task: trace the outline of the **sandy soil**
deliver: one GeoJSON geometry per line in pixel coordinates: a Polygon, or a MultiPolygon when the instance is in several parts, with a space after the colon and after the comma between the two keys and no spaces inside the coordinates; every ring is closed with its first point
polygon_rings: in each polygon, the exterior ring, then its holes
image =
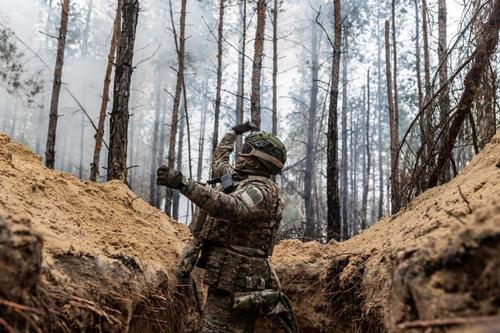
{"type": "MultiPolygon", "coordinates": [[[[65,173],[49,170],[42,166],[41,159],[26,148],[0,135],[0,270],[5,274],[0,274],[0,330],[30,326],[32,331],[85,331],[192,332],[199,320],[191,287],[180,285],[176,278],[176,260],[189,234],[186,227],[171,220],[139,198],[124,185],[117,182],[98,184],[79,180],[65,173]]],[[[276,247],[272,260],[287,294],[292,300],[303,332],[431,332],[461,328],[457,324],[430,325],[436,318],[452,322],[456,318],[470,318],[470,325],[484,317],[496,319],[500,305],[500,134],[449,184],[429,190],[396,215],[388,217],[346,242],[321,245],[317,242],[283,241],[276,247]]],[[[268,332],[269,328],[259,327],[258,332],[268,332]]],[[[500,321],[488,321],[489,328],[500,321]]]]}
{"type": "MultiPolygon", "coordinates": [[[[423,193],[406,208],[394,216],[388,217],[348,241],[321,246],[314,242],[303,244],[297,241],[284,241],[277,246],[273,258],[287,294],[291,296],[303,328],[307,332],[411,332],[402,325],[410,321],[461,317],[490,316],[500,314],[500,133],[452,182],[423,193]]],[[[450,329],[455,325],[443,326],[450,329]]],[[[423,328],[414,332],[424,332],[423,328]]]]}

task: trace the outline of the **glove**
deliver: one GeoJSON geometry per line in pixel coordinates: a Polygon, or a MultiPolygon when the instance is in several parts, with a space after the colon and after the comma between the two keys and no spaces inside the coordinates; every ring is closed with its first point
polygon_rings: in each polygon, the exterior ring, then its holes
{"type": "Polygon", "coordinates": [[[249,131],[258,130],[258,127],[254,124],[249,121],[246,122],[242,124],[235,125],[232,129],[237,135],[240,135],[244,133],[249,131]]]}
{"type": "Polygon", "coordinates": [[[157,171],[157,184],[162,186],[166,186],[170,188],[180,190],[184,188],[187,184],[187,180],[182,174],[182,173],[178,171],[167,166],[163,165],[157,171]]]}

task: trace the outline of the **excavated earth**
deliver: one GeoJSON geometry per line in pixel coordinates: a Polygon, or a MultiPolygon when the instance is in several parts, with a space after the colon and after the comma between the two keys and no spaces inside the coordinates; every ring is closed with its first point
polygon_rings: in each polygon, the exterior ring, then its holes
{"type": "MultiPolygon", "coordinates": [[[[158,210],[150,206],[119,182],[97,184],[79,180],[68,174],[46,169],[39,158],[26,148],[0,135],[0,332],[31,331],[35,332],[64,331],[194,332],[199,322],[199,313],[193,289],[176,278],[177,258],[190,233],[186,227],[169,219],[158,210]]],[[[384,219],[348,241],[323,245],[315,242],[302,243],[296,240],[283,241],[276,247],[272,259],[287,295],[291,298],[303,332],[489,332],[500,332],[500,134],[450,183],[425,192],[398,214],[384,219]]],[[[280,332],[266,322],[257,328],[256,332],[280,332]]]]}

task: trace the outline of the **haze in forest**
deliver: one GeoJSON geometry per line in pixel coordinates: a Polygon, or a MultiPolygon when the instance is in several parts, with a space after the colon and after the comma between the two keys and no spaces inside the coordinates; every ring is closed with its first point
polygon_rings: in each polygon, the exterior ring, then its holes
{"type": "MultiPolygon", "coordinates": [[[[334,12],[332,1],[309,0],[278,1],[278,51],[277,94],[278,136],[284,140],[289,150],[285,171],[278,179],[287,202],[282,231],[287,237],[301,237],[309,224],[316,225],[315,238],[324,240],[326,236],[327,204],[327,127],[330,93],[334,12]],[[306,154],[313,147],[314,170],[307,170],[306,154]],[[307,176],[314,179],[307,190],[305,183],[307,176]],[[307,125],[312,113],[315,117],[313,127],[307,125]],[[309,206],[303,197],[312,197],[309,206]]],[[[339,152],[341,207],[344,239],[360,231],[362,210],[366,210],[366,224],[370,225],[391,212],[391,186],[390,125],[385,62],[384,23],[391,20],[391,1],[342,1],[343,33],[338,104],[339,152]],[[366,128],[370,131],[368,149],[371,154],[371,171],[366,175],[366,128]],[[370,100],[368,100],[367,73],[370,72],[370,100]],[[366,123],[366,111],[369,103],[372,108],[366,123]]],[[[55,167],[85,179],[89,179],[94,145],[95,128],[80,107],[85,109],[93,123],[97,123],[116,2],[109,0],[71,0],[59,110],[56,146],[55,167]]],[[[129,108],[128,183],[135,193],[149,201],[151,191],[152,161],[160,152],[152,152],[152,135],[156,114],[162,114],[163,161],[166,160],[178,62],[172,30],[169,1],[141,0],[135,46],[129,108]]],[[[59,1],[39,0],[0,1],[0,28],[11,31],[10,40],[18,47],[23,81],[35,80],[43,90],[31,100],[28,88],[13,89],[5,83],[0,90],[0,130],[44,156],[48,117],[61,8],[59,1]]],[[[186,99],[190,125],[190,141],[186,128],[182,132],[182,172],[189,175],[188,140],[191,145],[191,174],[196,178],[200,143],[204,139],[201,179],[209,177],[213,131],[213,118],[217,63],[217,34],[219,1],[187,1],[185,75],[186,99]]],[[[421,76],[424,81],[424,57],[421,1],[396,1],[394,15],[398,73],[396,78],[399,115],[399,142],[419,111],[418,84],[416,74],[416,17],[418,24],[421,76]]],[[[447,1],[447,74],[451,76],[473,53],[482,28],[478,22],[485,22],[492,1],[447,1]]],[[[226,1],[223,42],[220,135],[235,124],[242,29],[242,1],[226,1]]],[[[261,93],[262,130],[272,130],[273,1],[267,1],[261,93]]],[[[432,94],[438,90],[438,1],[427,1],[429,69],[432,81],[432,94]]],[[[248,1],[245,80],[244,119],[250,119],[250,93],[256,19],[254,1],[248,1]]],[[[454,152],[457,172],[465,166],[477,150],[472,141],[473,131],[481,132],[481,121],[474,108],[475,125],[464,125],[454,152]]],[[[401,152],[402,185],[413,169],[411,152],[418,149],[421,139],[418,126],[414,126],[401,152]]],[[[463,91],[463,80],[467,72],[467,65],[451,82],[449,92],[451,109],[457,105],[463,91]]],[[[493,100],[498,94],[498,52],[491,59],[493,100]]],[[[183,222],[189,222],[192,213],[187,201],[181,197],[178,218],[183,222]]],[[[178,33],[181,1],[172,1],[173,20],[178,33]]],[[[105,181],[107,150],[102,149],[99,181],[105,181]]],[[[498,103],[493,103],[493,129],[499,121],[498,103]]],[[[439,111],[436,107],[433,126],[438,128],[439,111]]],[[[103,139],[108,142],[109,119],[103,139]]],[[[180,126],[186,126],[181,115],[180,126]]],[[[108,110],[113,106],[111,97],[108,110]]],[[[406,195],[412,198],[417,192],[406,195]]]]}

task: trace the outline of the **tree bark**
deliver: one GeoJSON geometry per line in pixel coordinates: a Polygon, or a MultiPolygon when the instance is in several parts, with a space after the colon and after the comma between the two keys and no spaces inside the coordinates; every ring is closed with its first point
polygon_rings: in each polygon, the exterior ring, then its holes
{"type": "Polygon", "coordinates": [[[361,215],[361,230],[365,229],[367,226],[367,206],[369,186],[370,174],[371,163],[370,146],[370,134],[369,130],[370,126],[370,74],[369,69],[367,74],[366,97],[365,134],[365,144],[366,164],[366,168],[363,174],[366,175],[363,180],[363,193],[361,215]]]}
{"type": "MultiPolygon", "coordinates": [[[[427,0],[422,0],[422,26],[423,44],[424,66],[424,84],[425,90],[424,105],[428,104],[432,96],[432,89],[430,75],[430,58],[429,54],[428,31],[428,15],[427,0]]],[[[433,108],[429,106],[423,115],[425,124],[425,130],[426,136],[424,140],[425,145],[423,149],[424,155],[423,153],[424,160],[429,154],[429,147],[432,140],[433,135],[432,112],[433,108]]]]}
{"type": "MultiPolygon", "coordinates": [[[[185,116],[182,116],[179,121],[179,134],[177,151],[176,168],[177,170],[182,171],[183,149],[183,142],[185,126],[185,116]]],[[[178,191],[173,192],[172,207],[172,218],[178,221],[179,215],[179,211],[180,195],[178,191]]],[[[184,115],[186,110],[186,106],[183,102],[182,108],[184,109],[184,115]]]]}
{"type": "Polygon", "coordinates": [[[133,60],[136,29],[138,21],[139,5],[139,0],[124,0],[122,7],[122,24],[120,40],[117,52],[117,58],[115,72],[114,83],[113,106],[110,118],[110,139],[109,146],[107,178],[109,180],[117,179],[125,182],[127,179],[127,157],[129,112],[128,105],[130,94],[130,87],[133,68],[133,60]]]}
{"type": "Polygon", "coordinates": [[[335,32],[333,50],[333,57],[331,71],[331,78],[329,112],[327,136],[327,213],[328,217],[327,222],[327,240],[341,240],[340,198],[339,197],[339,176],[338,153],[338,98],[339,92],[338,90],[340,74],[340,65],[342,33],[341,0],[333,0],[334,12],[334,28],[335,32]]]}
{"type": "MultiPolygon", "coordinates": [[[[185,43],[185,30],[186,4],[187,0],[181,0],[181,9],[179,33],[179,38],[175,30],[175,25],[173,21],[173,15],[171,1],[169,1],[170,7],[170,14],[174,36],[178,59],[178,66],[174,102],[170,125],[170,133],[167,163],[168,167],[174,168],[175,164],[175,150],[178,124],[180,100],[182,91],[184,76],[184,65],[185,43]]],[[[171,217],[172,199],[173,191],[167,187],[166,191],[165,202],[165,207],[164,212],[171,217]]]]}
{"type": "Polygon", "coordinates": [[[159,141],[159,137],[161,110],[161,93],[162,77],[159,65],[156,69],[155,91],[156,89],[155,106],[153,128],[152,138],[151,155],[150,182],[150,191],[149,202],[154,207],[157,201],[157,196],[158,190],[156,182],[156,172],[159,167],[157,157],[159,141]]]}
{"type": "Polygon", "coordinates": [[[398,77],[397,54],[396,32],[395,15],[396,17],[395,10],[395,4],[396,0],[392,0],[391,5],[392,27],[393,60],[393,81],[394,91],[393,95],[394,99],[394,113],[395,121],[394,119],[396,129],[396,133],[399,133],[399,109],[398,86],[398,77]]]}
{"type": "Polygon", "coordinates": [[[278,63],[278,10],[279,12],[278,4],[278,0],[274,0],[273,17],[273,63],[272,76],[273,80],[272,87],[273,92],[272,101],[272,134],[277,135],[278,127],[278,120],[277,97],[277,85],[278,63]]]}
{"type": "Polygon", "coordinates": [[[390,49],[389,32],[390,28],[389,21],[386,21],[385,26],[386,70],[387,90],[389,110],[390,145],[391,175],[390,179],[391,185],[391,211],[393,214],[400,210],[400,205],[398,175],[398,158],[397,154],[398,144],[398,135],[396,121],[396,113],[392,88],[393,87],[392,78],[390,56],[390,49]]]}
{"type": "MultiPolygon", "coordinates": [[[[197,181],[201,180],[202,176],[203,156],[205,140],[206,121],[207,107],[207,99],[204,97],[203,99],[201,112],[200,123],[200,129],[198,147],[198,153],[197,176],[197,181]]],[[[203,96],[205,96],[207,92],[208,80],[207,76],[204,81],[202,90],[203,92],[203,96]]]]}
{"type": "MultiPolygon", "coordinates": [[[[347,78],[347,67],[348,59],[346,54],[343,58],[342,67],[342,98],[341,121],[342,130],[341,135],[341,142],[342,146],[341,151],[341,183],[340,181],[341,189],[341,195],[342,225],[342,239],[348,239],[348,219],[349,221],[348,212],[348,166],[347,143],[347,87],[348,83],[347,78]]],[[[343,37],[344,42],[343,47],[344,50],[348,50],[347,36],[348,32],[346,27],[343,37]]]]}
{"type": "MultiPolygon", "coordinates": [[[[241,49],[239,57],[238,78],[238,89],[236,109],[236,123],[239,124],[243,123],[245,107],[244,108],[245,74],[246,46],[247,22],[247,0],[241,0],[240,3],[242,33],[241,42],[241,49]]],[[[240,151],[242,143],[242,136],[238,136],[236,140],[235,147],[235,152],[236,154],[240,151]]]]}
{"type": "Polygon", "coordinates": [[[62,72],[63,68],[66,39],[70,0],[64,0],[62,4],[60,26],[58,39],[58,43],[55,67],[51,101],[50,107],[49,122],[45,156],[45,166],[51,169],[54,169],[55,161],[55,152],[56,136],[58,116],[58,108],[61,85],[62,72]]]}
{"type": "Polygon", "coordinates": [[[383,217],[384,195],[384,181],[383,158],[383,143],[382,139],[383,129],[382,124],[383,120],[382,115],[383,104],[382,85],[382,61],[381,57],[382,51],[382,42],[381,40],[382,30],[380,27],[380,7],[378,7],[377,12],[377,97],[378,119],[377,133],[378,135],[378,167],[379,183],[378,212],[377,216],[379,220],[383,217]]]}
{"type": "Polygon", "coordinates": [[[222,70],[223,43],[223,36],[224,12],[225,0],[220,0],[219,13],[218,38],[217,70],[216,95],[215,101],[214,116],[214,123],[212,143],[212,157],[214,153],[218,142],[219,121],[220,115],[221,92],[222,70]]]}
{"type": "MultiPolygon", "coordinates": [[[[446,0],[438,0],[438,54],[439,68],[438,70],[439,74],[440,88],[441,92],[439,97],[439,101],[441,130],[447,131],[448,116],[450,111],[450,100],[449,95],[447,67],[448,67],[447,60],[447,17],[446,0]]],[[[450,171],[450,163],[447,162],[440,182],[444,183],[450,180],[451,176],[450,171]]]]}
{"type": "Polygon", "coordinates": [[[309,240],[316,238],[315,211],[314,207],[313,186],[315,175],[315,154],[315,143],[317,108],[318,84],[318,73],[319,69],[318,54],[318,47],[317,24],[313,20],[311,28],[311,87],[310,102],[308,110],[307,125],[306,159],[306,163],[304,171],[304,202],[306,219],[306,223],[304,237],[309,240]]]}
{"type": "Polygon", "coordinates": [[[433,187],[437,185],[439,179],[443,173],[443,169],[452,154],[454,144],[460,131],[477,93],[477,89],[484,73],[487,69],[487,64],[496,49],[498,43],[500,24],[500,0],[495,0],[494,2],[482,35],[477,45],[474,55],[474,59],[471,67],[464,79],[464,88],[451,123],[443,138],[442,143],[437,154],[437,162],[429,177],[429,187],[433,187]]]}
{"type": "Polygon", "coordinates": [[[257,23],[255,39],[253,63],[251,97],[251,120],[260,130],[261,120],[261,105],[260,107],[261,80],[263,53],[265,29],[266,0],[258,0],[257,5],[257,23]]]}
{"type": "MultiPolygon", "coordinates": [[[[420,37],[420,32],[419,9],[418,4],[420,0],[414,0],[415,12],[415,45],[416,63],[415,61],[416,69],[417,89],[418,107],[419,115],[423,106],[423,93],[422,89],[421,68],[421,61],[420,54],[421,56],[420,37]]],[[[425,147],[426,143],[425,142],[426,133],[425,120],[425,116],[421,115],[419,121],[421,147],[425,147]]]]}
{"type": "Polygon", "coordinates": [[[106,113],[109,100],[109,90],[111,79],[111,75],[116,54],[117,45],[120,38],[120,32],[121,18],[120,14],[122,5],[122,0],[118,0],[114,20],[112,38],[110,48],[108,55],[108,60],[106,69],[101,97],[101,103],[97,131],[95,135],[95,144],[93,157],[93,161],[91,165],[91,170],[90,181],[96,181],[99,174],[99,169],[100,155],[103,142],[106,113]]]}

